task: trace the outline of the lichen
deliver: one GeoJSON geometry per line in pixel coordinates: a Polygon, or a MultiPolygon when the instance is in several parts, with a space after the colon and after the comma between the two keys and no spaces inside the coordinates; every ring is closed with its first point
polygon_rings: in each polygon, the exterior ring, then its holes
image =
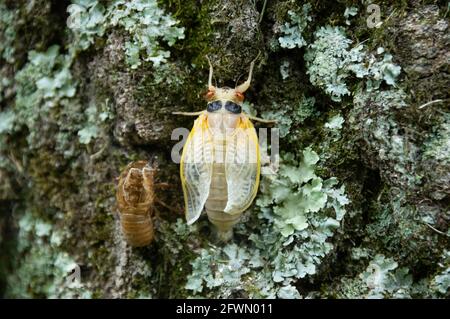
{"type": "Polygon", "coordinates": [[[393,258],[388,258],[381,254],[377,254],[369,261],[365,270],[353,278],[342,278],[338,291],[337,297],[344,298],[366,298],[370,299],[389,298],[411,298],[414,290],[412,288],[413,282],[412,277],[407,268],[399,267],[398,263],[393,258]]]}
{"type": "MultiPolygon", "coordinates": [[[[74,97],[76,90],[76,85],[73,80],[70,70],[70,59],[63,55],[59,55],[59,46],[53,45],[45,52],[30,51],[29,56],[29,62],[17,73],[15,78],[16,84],[16,93],[15,104],[13,109],[16,115],[16,120],[14,124],[15,130],[18,131],[25,126],[29,129],[28,140],[29,145],[33,147],[39,147],[42,143],[41,137],[42,127],[49,124],[42,122],[42,118],[48,117],[52,114],[59,113],[57,110],[63,106],[71,105],[69,98],[74,97]]],[[[59,125],[66,124],[65,122],[59,125]]]]}
{"type": "Polygon", "coordinates": [[[365,85],[368,91],[377,90],[383,80],[389,85],[395,85],[395,80],[400,73],[400,67],[392,62],[392,55],[385,53],[380,61],[378,56],[384,53],[384,48],[378,48],[376,55],[367,53],[362,44],[356,46],[351,48],[352,41],[346,37],[345,30],[340,27],[325,26],[320,28],[314,33],[315,41],[309,45],[308,49],[304,56],[307,67],[307,71],[311,83],[321,88],[331,97],[333,101],[339,102],[342,100],[342,96],[349,95],[350,91],[347,85],[348,79],[352,73],[358,78],[362,78],[366,79],[365,85]]]}
{"type": "Polygon", "coordinates": [[[440,265],[441,271],[437,275],[432,278],[431,283],[431,287],[436,291],[438,295],[443,296],[447,296],[450,292],[449,287],[450,289],[450,255],[449,251],[444,251],[443,256],[442,254],[440,265]]]}
{"type": "Polygon", "coordinates": [[[14,43],[16,36],[16,31],[14,27],[14,20],[16,19],[16,15],[14,11],[8,9],[2,1],[0,4],[0,57],[8,63],[14,63],[15,61],[14,54],[15,50],[14,43]]]}
{"type": "Polygon", "coordinates": [[[79,265],[68,254],[60,249],[62,234],[53,229],[52,225],[28,211],[18,221],[18,249],[21,254],[24,254],[25,258],[19,261],[15,261],[15,265],[16,271],[7,278],[7,282],[8,290],[7,297],[14,298],[34,298],[38,297],[57,298],[91,298],[91,293],[81,281],[75,278],[73,280],[69,278],[71,272],[79,265]]]}
{"type": "Polygon", "coordinates": [[[299,125],[303,123],[307,119],[315,114],[315,98],[311,97],[301,96],[299,101],[297,105],[289,105],[287,108],[285,105],[275,104],[275,102],[273,106],[273,110],[261,113],[264,118],[273,119],[277,119],[277,128],[279,129],[281,138],[289,137],[293,137],[298,130],[299,125]]]}
{"type": "Polygon", "coordinates": [[[95,41],[96,37],[102,37],[108,28],[121,27],[129,34],[130,38],[124,45],[126,60],[132,69],[138,68],[142,63],[142,61],[151,61],[155,67],[159,67],[162,63],[166,63],[171,51],[160,48],[163,42],[171,46],[178,40],[184,38],[184,27],[177,27],[177,21],[167,14],[160,8],[155,0],[141,0],[128,2],[119,0],[114,1],[106,7],[98,1],[92,1],[78,0],[68,7],[69,14],[69,26],[73,31],[79,46],[82,50],[86,50],[95,41]]]}
{"type": "Polygon", "coordinates": [[[312,19],[309,15],[312,6],[308,3],[303,5],[301,12],[298,13],[294,11],[288,11],[290,22],[286,22],[281,28],[281,32],[283,35],[278,38],[279,43],[282,48],[292,49],[298,47],[296,48],[301,48],[307,44],[305,39],[303,38],[302,34],[305,30],[308,24],[312,19]]]}

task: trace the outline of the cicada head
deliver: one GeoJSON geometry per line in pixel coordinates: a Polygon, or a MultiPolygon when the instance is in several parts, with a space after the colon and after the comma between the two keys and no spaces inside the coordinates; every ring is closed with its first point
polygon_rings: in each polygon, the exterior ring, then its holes
{"type": "Polygon", "coordinates": [[[254,61],[251,63],[248,77],[246,81],[240,85],[234,88],[224,87],[220,88],[213,86],[212,82],[213,74],[213,67],[208,57],[208,62],[210,67],[208,81],[208,90],[205,97],[208,102],[219,101],[230,101],[238,105],[241,105],[245,98],[244,93],[249,87],[251,82],[252,74],[254,66],[254,61]]]}
{"type": "Polygon", "coordinates": [[[154,177],[155,169],[149,166],[146,161],[137,161],[129,164],[122,172],[119,178],[118,187],[116,193],[116,197],[118,208],[120,215],[121,225],[122,231],[128,243],[132,246],[138,247],[147,245],[153,240],[154,234],[153,225],[151,217],[154,201],[154,177]]]}

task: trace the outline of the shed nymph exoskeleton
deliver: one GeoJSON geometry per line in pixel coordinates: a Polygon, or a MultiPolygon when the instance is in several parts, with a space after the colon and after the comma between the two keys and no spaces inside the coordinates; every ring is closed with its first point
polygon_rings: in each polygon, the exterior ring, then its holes
{"type": "Polygon", "coordinates": [[[155,182],[157,170],[157,165],[143,160],[129,163],[125,169],[120,174],[116,191],[116,198],[120,219],[122,233],[129,245],[136,247],[140,247],[148,245],[154,240],[154,232],[153,217],[154,213],[158,213],[157,204],[167,209],[178,213],[177,209],[162,202],[156,195],[156,190],[160,188],[166,188],[168,184],[155,182]]]}
{"type": "Polygon", "coordinates": [[[154,188],[154,181],[155,169],[149,166],[146,161],[137,161],[129,164],[121,173],[116,193],[116,197],[120,218],[122,232],[127,241],[131,246],[138,247],[145,246],[151,243],[154,237],[154,230],[152,218],[155,197],[154,188]]]}
{"type": "Polygon", "coordinates": [[[226,87],[219,88],[212,85],[213,67],[208,58],[210,68],[208,83],[208,91],[205,97],[208,102],[206,111],[189,113],[183,112],[175,112],[173,114],[198,116],[189,135],[183,150],[180,165],[180,173],[185,203],[185,213],[188,225],[194,223],[200,216],[204,208],[210,221],[217,229],[219,239],[223,241],[229,240],[232,236],[232,228],[239,220],[242,214],[251,204],[255,197],[258,190],[260,175],[260,153],[257,134],[251,120],[267,123],[272,123],[276,121],[266,120],[251,116],[242,112],[242,103],[244,99],[244,92],[249,88],[255,61],[251,63],[248,77],[246,81],[233,89],[226,87]]]}

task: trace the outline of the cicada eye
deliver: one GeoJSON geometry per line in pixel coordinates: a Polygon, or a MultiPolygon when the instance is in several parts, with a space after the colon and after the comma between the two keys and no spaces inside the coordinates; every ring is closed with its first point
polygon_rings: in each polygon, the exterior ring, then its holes
{"type": "Polygon", "coordinates": [[[240,92],[236,92],[236,94],[235,94],[237,99],[240,101],[243,101],[244,99],[244,94],[240,92]]]}
{"type": "Polygon", "coordinates": [[[225,109],[230,112],[236,114],[240,114],[242,111],[241,106],[233,102],[229,101],[225,103],[225,109]]]}
{"type": "Polygon", "coordinates": [[[213,112],[217,111],[221,109],[222,105],[221,101],[214,101],[207,104],[207,111],[209,112],[213,112]]]}
{"type": "Polygon", "coordinates": [[[215,92],[210,90],[209,89],[205,96],[206,99],[209,100],[213,98],[215,94],[215,92]]]}

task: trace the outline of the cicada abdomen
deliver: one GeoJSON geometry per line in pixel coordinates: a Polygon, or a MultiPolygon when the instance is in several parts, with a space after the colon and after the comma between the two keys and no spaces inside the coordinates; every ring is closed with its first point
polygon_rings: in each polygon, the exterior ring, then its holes
{"type": "Polygon", "coordinates": [[[119,212],[122,232],[127,241],[131,246],[138,247],[145,246],[152,242],[154,235],[152,217],[154,201],[154,177],[155,169],[151,168],[146,161],[137,161],[129,164],[121,173],[116,194],[116,198],[119,212]]]}

